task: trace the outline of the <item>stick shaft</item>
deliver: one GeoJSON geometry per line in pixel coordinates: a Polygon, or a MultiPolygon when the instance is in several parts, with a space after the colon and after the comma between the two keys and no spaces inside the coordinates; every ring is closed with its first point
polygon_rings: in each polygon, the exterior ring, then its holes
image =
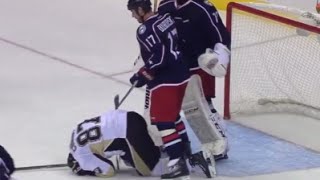
{"type": "Polygon", "coordinates": [[[118,109],[128,96],[132,91],[136,85],[137,83],[136,81],[130,88],[122,99],[121,99],[119,103],[115,103],[116,110],[117,109],[118,109]]]}
{"type": "MultiPolygon", "coordinates": [[[[119,101],[119,95],[116,95],[114,99],[115,109],[118,109],[120,106],[125,100],[132,91],[136,85],[137,83],[138,82],[134,82],[134,83],[127,92],[123,98],[119,101]]],[[[119,156],[116,156],[116,166],[118,170],[120,169],[120,165],[119,164],[120,160],[119,156]]]]}
{"type": "MultiPolygon", "coordinates": [[[[119,106],[123,103],[128,96],[132,91],[134,88],[136,84],[135,82],[130,88],[123,98],[121,100],[119,104],[119,106]]],[[[118,108],[119,108],[119,107],[118,106],[118,108]]]]}
{"type": "MultiPolygon", "coordinates": [[[[28,170],[45,169],[54,168],[65,167],[68,165],[66,164],[51,164],[47,165],[31,166],[23,167],[19,167],[15,169],[18,171],[28,170]]],[[[137,83],[136,81],[130,88],[125,95],[121,100],[119,103],[119,98],[118,94],[115,98],[115,109],[118,109],[120,106],[125,100],[132,91],[136,85],[137,83]]],[[[119,157],[116,157],[117,169],[119,169],[119,157]]]]}
{"type": "Polygon", "coordinates": [[[28,170],[44,169],[54,168],[65,167],[68,165],[66,164],[52,164],[48,165],[44,165],[34,166],[20,167],[16,168],[17,171],[28,170]]]}

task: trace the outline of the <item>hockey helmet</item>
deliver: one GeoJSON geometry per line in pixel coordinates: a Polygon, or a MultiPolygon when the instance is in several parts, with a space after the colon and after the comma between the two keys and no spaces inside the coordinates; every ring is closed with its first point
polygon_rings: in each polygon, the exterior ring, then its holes
{"type": "Polygon", "coordinates": [[[128,2],[127,6],[128,10],[134,10],[138,8],[139,7],[144,8],[142,9],[147,9],[151,7],[151,1],[149,0],[128,0],[128,2]]]}

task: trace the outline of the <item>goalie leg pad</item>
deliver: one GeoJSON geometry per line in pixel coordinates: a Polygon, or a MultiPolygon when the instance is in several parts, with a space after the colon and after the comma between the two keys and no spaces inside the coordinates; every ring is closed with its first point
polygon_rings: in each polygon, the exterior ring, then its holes
{"type": "Polygon", "coordinates": [[[207,98],[214,98],[215,96],[215,77],[209,74],[200,68],[194,68],[196,69],[191,69],[191,71],[190,71],[192,75],[198,75],[200,77],[201,81],[201,86],[204,93],[204,96],[207,98]]]}
{"type": "Polygon", "coordinates": [[[201,142],[204,149],[204,151],[209,150],[211,154],[218,155],[224,153],[227,149],[227,139],[223,130],[220,126],[218,121],[214,120],[214,116],[211,112],[203,93],[201,83],[201,78],[197,75],[192,75],[188,84],[185,95],[182,107],[185,114],[185,116],[191,127],[201,142]]]}

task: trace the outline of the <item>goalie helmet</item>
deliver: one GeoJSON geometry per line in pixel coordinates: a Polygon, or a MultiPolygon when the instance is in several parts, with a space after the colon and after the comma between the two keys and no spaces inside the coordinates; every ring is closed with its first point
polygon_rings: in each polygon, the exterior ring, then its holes
{"type": "Polygon", "coordinates": [[[128,10],[135,10],[139,7],[141,7],[143,10],[151,8],[151,1],[149,0],[129,0],[127,6],[128,10]]]}

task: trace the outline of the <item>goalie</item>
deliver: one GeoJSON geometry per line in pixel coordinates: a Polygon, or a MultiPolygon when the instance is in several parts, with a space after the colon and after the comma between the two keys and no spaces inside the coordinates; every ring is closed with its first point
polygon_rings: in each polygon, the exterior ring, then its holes
{"type": "MultiPolygon", "coordinates": [[[[164,167],[169,160],[161,159],[161,148],[155,145],[149,134],[145,120],[142,116],[135,112],[120,110],[113,110],[105,113],[100,116],[90,119],[85,120],[77,125],[73,131],[70,146],[70,152],[68,156],[67,164],[75,174],[83,176],[86,175],[104,177],[110,177],[115,175],[115,168],[113,163],[110,158],[117,155],[121,158],[126,165],[134,168],[139,175],[144,176],[159,176],[165,173],[163,165],[164,167]]],[[[193,166],[199,166],[203,171],[207,177],[211,177],[210,167],[208,165],[200,152],[191,155],[190,164],[193,166]]]]}
{"type": "Polygon", "coordinates": [[[209,2],[205,0],[161,0],[158,10],[159,14],[164,14],[169,13],[176,21],[179,39],[179,46],[183,54],[184,60],[187,64],[192,75],[191,81],[189,82],[183,104],[183,109],[191,126],[198,136],[204,146],[210,152],[214,155],[216,160],[218,159],[227,158],[228,145],[226,136],[223,131],[222,117],[218,113],[213,105],[212,100],[215,96],[215,77],[221,77],[226,76],[230,53],[228,47],[230,44],[230,35],[223,23],[219,14],[215,7],[209,2]],[[211,135],[202,134],[205,130],[212,132],[211,135]],[[211,121],[208,125],[208,120],[211,121]]]}

